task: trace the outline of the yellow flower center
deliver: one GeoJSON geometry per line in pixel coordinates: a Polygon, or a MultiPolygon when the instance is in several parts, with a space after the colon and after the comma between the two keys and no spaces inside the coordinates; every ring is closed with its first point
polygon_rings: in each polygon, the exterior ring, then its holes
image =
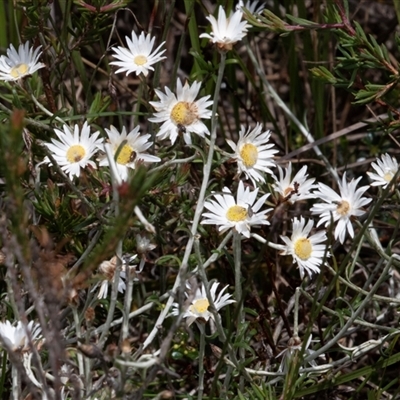
{"type": "Polygon", "coordinates": [[[248,214],[247,209],[243,207],[236,205],[229,208],[226,214],[226,216],[229,221],[238,222],[243,221],[247,218],[248,214]]]}
{"type": "Polygon", "coordinates": [[[134,59],[134,63],[139,66],[141,66],[147,63],[147,61],[148,61],[146,56],[142,55],[136,55],[134,59]]]}
{"type": "Polygon", "coordinates": [[[66,155],[68,162],[73,163],[81,161],[84,157],[86,153],[86,151],[84,147],[78,144],[70,147],[67,152],[66,155]]]}
{"type": "Polygon", "coordinates": [[[29,69],[29,67],[27,64],[23,63],[22,63],[15,66],[11,69],[10,74],[12,77],[16,79],[21,77],[27,74],[29,69]]]}
{"type": "Polygon", "coordinates": [[[172,109],[170,116],[172,121],[177,125],[181,125],[186,126],[190,125],[198,119],[198,109],[196,103],[182,102],[178,102],[172,109]]]}
{"type": "Polygon", "coordinates": [[[344,200],[339,204],[338,205],[336,210],[339,215],[343,216],[347,215],[350,209],[350,204],[345,200],[344,200]]]}
{"type": "Polygon", "coordinates": [[[299,238],[294,244],[294,251],[296,256],[303,260],[307,260],[310,256],[312,252],[312,244],[310,240],[306,238],[299,238]]]}
{"type": "Polygon", "coordinates": [[[193,303],[189,308],[190,311],[195,314],[201,314],[207,311],[209,306],[209,301],[205,298],[201,299],[199,299],[194,301],[193,303]]]}
{"type": "Polygon", "coordinates": [[[254,166],[257,162],[258,158],[258,150],[256,146],[250,143],[246,143],[241,147],[240,152],[240,156],[244,165],[248,168],[250,168],[254,166]]]}
{"type": "Polygon", "coordinates": [[[118,164],[126,165],[127,164],[134,161],[136,157],[136,153],[133,149],[132,147],[127,144],[125,144],[120,151],[116,160],[118,164]]]}
{"type": "Polygon", "coordinates": [[[392,179],[394,175],[393,173],[394,172],[388,171],[384,174],[383,178],[386,182],[390,182],[392,179]]]}

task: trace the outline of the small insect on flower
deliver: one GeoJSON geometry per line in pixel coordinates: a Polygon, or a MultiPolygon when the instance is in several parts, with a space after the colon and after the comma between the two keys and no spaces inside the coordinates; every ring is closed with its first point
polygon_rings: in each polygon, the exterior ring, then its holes
{"type": "Polygon", "coordinates": [[[186,134],[186,127],[182,124],[178,123],[177,125],[178,133],[181,134],[186,134]]]}
{"type": "Polygon", "coordinates": [[[275,183],[272,185],[275,192],[279,194],[282,201],[288,201],[290,204],[300,200],[315,198],[315,194],[310,191],[316,189],[318,185],[314,184],[315,178],[308,179],[307,166],[303,166],[292,179],[292,164],[289,163],[288,167],[284,170],[278,165],[279,179],[274,175],[273,176],[275,183]]]}
{"type": "Polygon", "coordinates": [[[129,162],[133,162],[135,161],[137,157],[137,153],[134,151],[132,151],[129,157],[129,162]]]}
{"type": "Polygon", "coordinates": [[[254,214],[253,210],[249,204],[247,204],[247,214],[251,219],[254,215],[254,214]]]}
{"type": "MultiPolygon", "coordinates": [[[[160,158],[144,152],[153,144],[149,142],[150,134],[140,135],[139,127],[134,128],[129,134],[124,126],[121,133],[112,125],[109,129],[105,129],[108,136],[111,148],[114,155],[117,155],[116,160],[116,164],[119,175],[123,181],[127,181],[128,177],[128,169],[136,169],[136,164],[141,161],[150,163],[162,161],[160,158]]],[[[104,156],[99,163],[100,166],[108,166],[109,164],[108,158],[104,156]]],[[[101,150],[104,149],[102,145],[97,147],[101,150]]]]}

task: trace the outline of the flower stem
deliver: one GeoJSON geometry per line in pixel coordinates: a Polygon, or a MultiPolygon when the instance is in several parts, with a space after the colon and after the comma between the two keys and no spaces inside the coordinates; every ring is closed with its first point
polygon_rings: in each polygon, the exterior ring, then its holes
{"type": "Polygon", "coordinates": [[[336,182],[340,182],[340,180],[336,170],[332,167],[329,161],[322,152],[318,146],[314,144],[315,139],[309,131],[298,119],[292,112],[272,86],[266,78],[264,70],[260,65],[255,55],[250,46],[247,46],[247,51],[250,58],[256,70],[258,75],[263,83],[267,89],[269,95],[274,99],[276,103],[285,113],[288,117],[297,127],[302,134],[309,143],[314,143],[313,149],[316,154],[324,163],[326,167],[336,182]]]}
{"type": "MultiPolygon", "coordinates": [[[[116,254],[117,258],[112,287],[111,296],[107,317],[104,326],[105,328],[102,333],[99,340],[98,346],[101,348],[103,347],[107,339],[109,333],[109,329],[112,321],[114,317],[114,313],[116,305],[117,299],[120,274],[122,267],[122,239],[117,243],[116,254]]],[[[105,149],[108,159],[110,167],[113,192],[114,208],[114,214],[117,218],[119,214],[119,195],[118,188],[121,183],[121,178],[118,173],[116,165],[113,154],[109,146],[105,145],[105,149]]]]}
{"type": "Polygon", "coordinates": [[[298,286],[295,290],[295,300],[294,315],[294,319],[293,336],[296,337],[298,336],[298,319],[299,303],[300,289],[298,286]]]}
{"type": "Polygon", "coordinates": [[[243,314],[242,297],[241,274],[241,235],[234,230],[233,241],[234,262],[235,270],[235,297],[238,307],[240,308],[238,314],[238,327],[244,321],[243,314]]]}
{"type": "Polygon", "coordinates": [[[273,243],[268,241],[259,235],[254,233],[252,233],[251,236],[260,242],[264,244],[266,244],[270,247],[274,249],[279,250],[281,251],[286,249],[286,246],[278,244],[273,243]]]}
{"type": "MultiPolygon", "coordinates": [[[[72,306],[71,308],[72,310],[76,332],[77,338],[79,339],[82,337],[80,328],[81,326],[77,309],[76,307],[72,306]]],[[[78,363],[79,373],[81,376],[85,376],[85,378],[89,378],[85,375],[83,361],[83,357],[81,353],[77,351],[77,355],[78,363]]]]}
{"type": "MultiPolygon", "coordinates": [[[[214,321],[220,341],[225,344],[228,354],[229,354],[231,366],[235,367],[238,370],[240,370],[240,366],[237,360],[236,355],[225,334],[225,332],[222,326],[221,321],[212,296],[210,290],[210,286],[201,257],[200,251],[200,247],[198,238],[196,238],[194,242],[195,252],[197,257],[198,265],[198,271],[201,280],[204,286],[210,306],[209,307],[210,312],[214,315],[214,321]]],[[[251,380],[249,375],[243,368],[243,372],[246,379],[251,380]]]]}
{"type": "MultiPolygon", "coordinates": [[[[349,328],[358,317],[365,308],[366,304],[368,304],[371,300],[376,291],[378,290],[381,285],[387,278],[387,274],[390,269],[393,262],[398,256],[394,254],[390,258],[387,262],[380,276],[370,290],[362,302],[359,303],[357,310],[354,311],[349,319],[346,323],[336,335],[327,343],[316,351],[306,357],[304,361],[309,362],[316,359],[320,355],[327,351],[334,345],[336,345],[339,340],[348,333],[349,328]]],[[[382,259],[378,263],[380,267],[386,260],[382,259]]]]}
{"type": "Polygon", "coordinates": [[[198,396],[198,400],[200,400],[203,398],[204,384],[204,367],[205,345],[205,328],[204,324],[200,323],[197,324],[197,325],[200,331],[200,337],[199,358],[199,383],[198,396]]]}
{"type": "Polygon", "coordinates": [[[126,265],[126,276],[127,284],[125,293],[124,304],[124,309],[122,326],[122,330],[120,340],[120,348],[123,343],[128,336],[129,330],[129,314],[131,309],[132,301],[133,287],[134,283],[133,276],[134,272],[129,265],[126,265]]]}
{"type": "Polygon", "coordinates": [[[208,184],[213,161],[214,147],[217,135],[217,116],[218,100],[220,92],[222,80],[225,68],[226,54],[221,54],[221,57],[216,85],[214,94],[211,121],[211,130],[209,150],[206,164],[204,166],[204,170],[203,179],[200,191],[191,229],[191,235],[187,243],[181,266],[170,295],[164,308],[160,314],[152,330],[142,346],[145,348],[152,342],[168,313],[171,306],[174,301],[176,291],[179,289],[184,290],[184,285],[180,284],[186,279],[189,258],[192,252],[194,241],[204,204],[205,195],[208,184]]]}
{"type": "MultiPolygon", "coordinates": [[[[232,236],[232,231],[230,231],[224,238],[220,244],[217,249],[205,262],[201,264],[204,271],[221,256],[222,252],[226,245],[230,240],[232,236]]],[[[156,301],[148,303],[136,310],[129,313],[128,318],[130,319],[140,315],[145,312],[149,310],[154,306],[158,304],[158,301],[163,301],[168,298],[169,294],[165,293],[156,301]]],[[[90,333],[92,337],[97,335],[104,331],[106,325],[102,325],[97,328],[90,333]]],[[[123,317],[114,320],[110,325],[110,327],[121,325],[123,321],[123,317]]],[[[194,274],[198,273],[199,267],[196,267],[193,271],[194,274]]]]}
{"type": "Polygon", "coordinates": [[[12,392],[12,396],[13,400],[19,400],[20,398],[19,391],[20,393],[20,383],[18,371],[17,367],[13,364],[12,365],[12,381],[13,383],[12,388],[13,386],[12,392]]]}
{"type": "MultiPolygon", "coordinates": [[[[235,231],[234,230],[233,237],[234,266],[235,268],[235,297],[237,304],[238,309],[237,316],[238,314],[237,323],[237,335],[240,336],[241,327],[244,322],[244,318],[242,298],[243,297],[241,277],[241,234],[235,231]]],[[[245,350],[242,345],[239,349],[239,359],[244,362],[245,359],[245,350]]],[[[239,386],[242,393],[244,390],[244,378],[245,377],[241,376],[239,386]]]]}

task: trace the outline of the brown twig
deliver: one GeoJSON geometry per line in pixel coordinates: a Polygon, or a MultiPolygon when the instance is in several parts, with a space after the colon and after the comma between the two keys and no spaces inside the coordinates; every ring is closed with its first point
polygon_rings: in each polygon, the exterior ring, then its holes
{"type": "Polygon", "coordinates": [[[349,35],[354,36],[356,35],[356,31],[355,30],[352,26],[348,18],[347,17],[345,10],[341,1],[339,0],[335,0],[335,3],[338,8],[339,14],[342,20],[342,22],[345,28],[349,35]]]}

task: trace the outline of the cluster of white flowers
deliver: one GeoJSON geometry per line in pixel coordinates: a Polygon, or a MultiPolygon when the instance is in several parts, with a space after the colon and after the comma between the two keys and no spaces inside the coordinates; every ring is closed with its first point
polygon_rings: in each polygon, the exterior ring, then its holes
{"type": "MultiPolygon", "coordinates": [[[[200,82],[182,84],[178,78],[176,96],[169,88],[165,88],[165,94],[156,88],[156,93],[160,100],[150,102],[156,112],[150,122],[163,123],[156,135],[162,139],[169,138],[173,145],[181,132],[186,143],[191,144],[191,132],[203,137],[211,133],[202,120],[211,118],[211,111],[207,108],[213,104],[209,95],[196,100],[201,88],[200,82]]],[[[62,170],[68,174],[70,179],[80,176],[81,170],[87,167],[97,168],[92,158],[98,150],[104,151],[104,144],[99,131],[92,133],[86,121],[80,129],[77,124],[72,128],[66,125],[54,131],[58,139],[51,139],[51,143],[45,144],[52,153],[53,157],[62,170]]],[[[116,73],[126,72],[126,76],[132,73],[145,77],[154,69],[153,65],[165,59],[164,42],[153,50],[156,38],[142,32],[138,35],[132,30],[131,38],[125,37],[128,48],[118,46],[113,48],[113,57],[117,60],[109,63],[118,67],[116,73]]],[[[128,133],[124,126],[121,131],[111,125],[110,129],[105,129],[113,153],[116,157],[117,170],[122,180],[128,180],[128,168],[134,169],[138,162],[160,162],[160,158],[144,153],[153,144],[148,140],[150,135],[140,135],[138,126],[128,133]]],[[[12,45],[7,51],[7,56],[0,56],[0,80],[17,81],[32,74],[46,65],[38,61],[41,55],[40,46],[33,50],[27,41],[24,45],[19,45],[18,53],[12,45]]],[[[240,9],[227,18],[224,9],[219,7],[218,23],[213,16],[208,16],[213,28],[211,35],[204,34],[200,37],[208,37],[221,48],[230,47],[245,36],[249,25],[242,18],[244,12],[240,9]]],[[[100,161],[99,166],[109,166],[109,160],[104,156],[100,161]]],[[[43,162],[52,165],[50,160],[47,156],[43,162]]],[[[256,167],[264,169],[262,160],[256,167]]]]}
{"type": "MultiPolygon", "coordinates": [[[[310,199],[321,201],[310,208],[310,214],[320,216],[316,226],[327,228],[335,222],[334,237],[344,244],[347,232],[352,239],[354,235],[352,219],[366,213],[364,208],[372,200],[363,196],[368,186],[356,187],[362,177],[347,182],[345,173],[339,185],[339,194],[331,188],[308,177],[306,165],[293,176],[292,162],[284,169],[273,159],[278,151],[270,141],[272,133],[263,130],[258,123],[253,129],[241,126],[237,143],[229,139],[227,143],[233,151],[232,157],[237,163],[238,176],[242,175],[253,184],[255,190],[245,187],[243,180],[239,182],[236,199],[229,188],[224,187],[221,193],[213,193],[214,200],[206,200],[202,223],[218,225],[220,233],[233,229],[249,239],[252,227],[270,224],[268,217],[273,208],[262,209],[270,194],[264,194],[257,200],[260,188],[256,186],[266,184],[265,174],[269,174],[273,180],[272,187],[278,202],[290,204],[310,199]]],[[[161,124],[156,136],[162,139],[169,138],[173,145],[181,133],[187,145],[192,143],[191,133],[203,138],[211,133],[203,121],[211,118],[210,107],[213,103],[208,95],[198,98],[201,88],[201,82],[183,83],[178,79],[176,83],[176,95],[167,87],[163,91],[154,89],[160,101],[150,101],[156,112],[149,121],[161,124]]],[[[98,130],[91,134],[89,125],[86,121],[80,129],[76,124],[72,130],[65,124],[62,130],[54,129],[57,138],[45,144],[52,153],[55,161],[71,178],[79,177],[82,169],[87,167],[98,168],[92,158],[99,150],[104,152],[104,142],[98,130]]],[[[290,237],[282,235],[282,254],[292,256],[300,271],[301,279],[307,272],[310,277],[320,271],[320,265],[329,254],[324,243],[327,239],[326,229],[312,234],[314,221],[302,217],[292,219],[292,233],[290,237]]],[[[142,32],[138,35],[133,31],[130,37],[126,37],[127,48],[118,46],[114,48],[112,65],[119,67],[115,72],[146,77],[156,64],[165,58],[164,42],[153,50],[156,38],[142,32]]],[[[134,169],[138,162],[152,163],[161,161],[159,157],[145,153],[152,145],[149,134],[140,135],[138,126],[128,133],[124,126],[121,131],[112,126],[105,131],[121,180],[127,180],[129,168],[134,169]]],[[[240,1],[235,11],[228,16],[221,5],[218,9],[218,17],[208,16],[212,32],[200,34],[200,38],[207,38],[222,52],[230,51],[234,45],[245,37],[250,27],[244,18],[244,10],[255,15],[261,14],[264,8],[256,2],[240,1]]],[[[41,54],[39,47],[34,50],[27,43],[19,46],[18,53],[12,45],[5,56],[0,57],[0,79],[17,81],[45,66],[38,61],[41,54]]],[[[395,159],[386,154],[372,166],[376,173],[368,172],[374,186],[386,187],[400,168],[395,159]]],[[[104,154],[99,161],[99,167],[109,166],[108,158],[104,154]]],[[[106,294],[104,281],[102,286],[101,297],[106,294]]],[[[118,290],[123,290],[125,284],[121,281],[118,290]]],[[[43,162],[51,164],[50,158],[46,157],[43,162]]]]}
{"type": "MultiPolygon", "coordinates": [[[[327,185],[309,177],[306,165],[294,173],[291,161],[283,168],[277,164],[275,157],[278,152],[271,140],[271,132],[258,124],[253,127],[241,126],[237,142],[228,139],[227,144],[233,152],[230,156],[237,164],[238,183],[236,195],[226,186],[219,192],[214,192],[204,205],[201,224],[217,226],[220,234],[232,229],[249,240],[253,229],[271,224],[269,218],[275,209],[265,207],[271,193],[265,193],[267,178],[269,174],[276,204],[290,205],[297,202],[317,201],[308,210],[309,217],[318,216],[317,223],[302,216],[294,217],[291,222],[290,236],[280,235],[283,244],[275,244],[281,251],[281,255],[290,255],[298,268],[301,279],[319,273],[321,266],[330,256],[327,243],[331,226],[335,239],[344,245],[347,235],[353,239],[355,235],[353,220],[365,214],[367,205],[373,200],[364,196],[369,186],[357,187],[363,177],[354,178],[348,181],[346,172],[338,184],[338,192],[327,185]]],[[[119,177],[125,182],[129,177],[129,169],[135,169],[139,163],[153,163],[162,161],[159,157],[146,153],[154,143],[150,141],[151,134],[141,135],[139,125],[129,132],[125,126],[120,130],[113,126],[104,129],[108,137],[104,140],[97,129],[93,133],[87,121],[81,126],[63,125],[61,129],[54,128],[55,138],[45,145],[53,157],[45,157],[43,162],[51,166],[54,161],[71,179],[80,176],[84,168],[110,167],[110,161],[104,153],[106,144],[113,154],[119,177]],[[98,152],[102,152],[97,164],[93,159],[98,152]]],[[[149,121],[160,125],[156,135],[160,140],[169,139],[173,146],[181,134],[186,145],[192,145],[192,133],[203,139],[211,133],[205,122],[212,117],[210,95],[201,96],[201,82],[183,82],[177,78],[175,93],[166,86],[164,90],[154,89],[159,101],[148,102],[156,110],[149,121]]],[[[154,65],[166,58],[163,42],[153,50],[156,38],[142,32],[138,35],[132,30],[131,37],[125,37],[128,48],[117,46],[112,49],[114,60],[110,64],[119,68],[114,73],[134,74],[144,80],[154,69],[154,65]]],[[[221,5],[216,19],[213,15],[206,17],[211,25],[211,32],[201,34],[200,38],[208,39],[221,52],[229,51],[246,36],[250,26],[244,18],[244,11],[257,15],[263,13],[263,6],[257,2],[239,1],[236,10],[228,16],[221,5]]],[[[188,286],[186,294],[187,303],[182,315],[190,326],[193,322],[201,323],[216,319],[210,309],[210,301],[214,302],[215,312],[236,301],[226,292],[228,285],[217,293],[219,283],[215,282],[210,286],[211,299],[207,295],[204,284],[194,288],[188,286]]],[[[40,46],[34,49],[27,43],[19,45],[18,52],[11,44],[6,56],[0,56],[0,80],[17,83],[46,66],[38,60],[41,55],[40,46]]],[[[0,340],[7,349],[24,352],[29,350],[28,335],[33,342],[40,335],[40,329],[31,322],[26,326],[19,322],[16,328],[7,321],[0,324],[0,340]]],[[[398,161],[387,153],[371,165],[375,172],[368,172],[372,186],[381,186],[383,190],[398,176],[399,166],[398,161]]],[[[115,256],[99,265],[101,281],[93,290],[99,286],[98,299],[107,298],[109,284],[114,281],[118,260],[115,256]]],[[[155,247],[148,239],[139,237],[137,241],[140,258],[139,272],[144,267],[145,253],[155,247]]],[[[121,270],[118,283],[118,292],[124,292],[126,288],[126,269],[137,256],[131,256],[128,262],[121,260],[121,270]]],[[[288,348],[283,365],[302,347],[297,337],[288,348]]],[[[172,315],[180,315],[180,306],[174,302],[172,315]]],[[[310,345],[311,336],[305,347],[310,345]]]]}
{"type": "MultiPolygon", "coordinates": [[[[273,156],[277,151],[272,149],[273,145],[269,144],[270,132],[261,133],[261,129],[258,124],[253,131],[248,130],[246,135],[243,126],[239,134],[239,139],[237,145],[229,139],[228,143],[235,152],[232,157],[237,161],[239,174],[244,173],[245,177],[251,180],[254,186],[264,183],[265,179],[262,173],[271,174],[274,181],[272,187],[278,197],[278,201],[290,204],[300,200],[315,199],[323,202],[314,204],[309,210],[311,214],[319,216],[316,228],[322,225],[327,229],[332,223],[336,224],[333,237],[343,245],[347,233],[354,239],[353,218],[362,216],[366,211],[365,207],[371,202],[372,198],[363,197],[369,186],[356,187],[363,177],[347,181],[345,172],[339,185],[339,194],[324,183],[315,183],[315,178],[308,178],[307,166],[303,166],[292,179],[292,163],[284,171],[280,166],[276,166],[273,156]],[[279,178],[274,175],[271,168],[278,168],[279,178]]],[[[259,187],[253,192],[240,181],[238,188],[236,201],[228,188],[223,188],[222,194],[217,193],[213,194],[214,200],[209,200],[205,203],[205,207],[209,212],[204,212],[202,224],[213,224],[219,226],[219,231],[224,232],[231,228],[249,239],[252,226],[269,225],[266,214],[272,212],[272,208],[260,211],[269,195],[265,194],[256,202],[259,187]]],[[[306,224],[304,217],[292,219],[292,237],[280,236],[285,243],[281,255],[292,255],[294,263],[298,265],[301,278],[307,273],[311,277],[313,273],[320,273],[320,266],[325,258],[329,257],[329,251],[324,243],[327,239],[326,230],[320,231],[310,235],[314,225],[313,219],[306,224]]],[[[399,169],[397,161],[386,154],[382,158],[372,165],[377,173],[367,173],[373,181],[372,186],[381,185],[385,188],[393,178],[399,169]]]]}
{"type": "MultiPolygon", "coordinates": [[[[279,179],[275,176],[271,168],[277,167],[273,157],[277,152],[269,141],[271,135],[269,131],[262,132],[261,125],[257,125],[253,130],[242,128],[239,133],[239,139],[236,145],[232,140],[227,141],[234,152],[233,157],[237,162],[239,175],[244,172],[246,179],[250,179],[254,186],[265,183],[264,173],[270,174],[275,182],[272,186],[282,202],[286,201],[290,203],[317,197],[318,196],[311,191],[319,187],[314,183],[314,178],[308,179],[307,166],[302,167],[292,180],[292,166],[290,162],[284,173],[281,167],[278,167],[279,179]]],[[[213,194],[214,200],[209,200],[205,203],[205,207],[209,212],[204,212],[202,224],[214,224],[219,226],[219,231],[224,232],[232,227],[239,233],[248,238],[250,237],[252,226],[269,225],[266,214],[272,212],[272,208],[260,211],[269,196],[267,192],[256,201],[259,187],[252,191],[248,187],[244,189],[244,183],[240,180],[238,188],[236,201],[228,188],[224,188],[222,194],[213,194]]],[[[324,257],[329,256],[323,243],[327,239],[325,231],[318,232],[310,236],[314,223],[311,219],[305,227],[305,221],[303,217],[299,219],[293,218],[292,237],[280,236],[286,245],[282,247],[282,255],[291,255],[299,267],[301,279],[305,271],[311,276],[313,272],[320,272],[319,267],[323,261],[324,257]]]]}
{"type": "MultiPolygon", "coordinates": [[[[90,159],[99,151],[104,151],[104,144],[103,139],[99,137],[100,131],[90,134],[90,127],[86,121],[80,130],[79,126],[75,125],[72,133],[70,126],[64,125],[62,131],[58,129],[54,130],[59,140],[51,139],[51,143],[45,143],[46,147],[52,152],[52,156],[60,167],[70,178],[79,177],[82,169],[88,166],[95,169],[97,168],[96,163],[90,159]]],[[[146,162],[150,163],[162,161],[159,157],[150,155],[144,152],[153,144],[148,141],[150,134],[140,136],[139,127],[134,128],[128,135],[124,126],[121,133],[115,127],[111,126],[110,129],[105,129],[108,136],[110,145],[113,153],[116,157],[116,163],[121,179],[126,181],[128,177],[128,168],[135,169],[138,162],[146,162]]],[[[109,162],[105,155],[102,155],[99,166],[108,166],[109,162]]],[[[46,156],[43,162],[51,165],[50,159],[46,156]]]]}

